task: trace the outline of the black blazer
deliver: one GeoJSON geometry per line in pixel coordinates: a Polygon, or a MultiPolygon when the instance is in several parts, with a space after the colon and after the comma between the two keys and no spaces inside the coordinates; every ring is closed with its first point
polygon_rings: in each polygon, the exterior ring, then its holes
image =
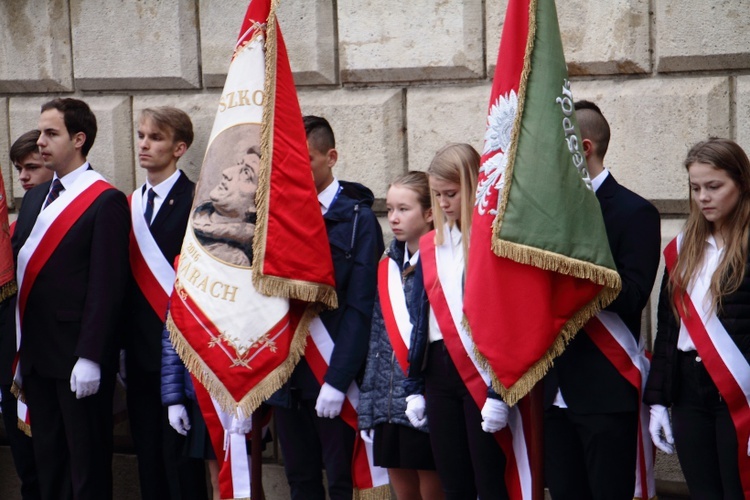
{"type": "MultiPolygon", "coordinates": [[[[123,344],[127,352],[129,366],[135,366],[144,370],[159,372],[161,364],[161,339],[163,324],[139,288],[134,277],[130,273],[126,304],[127,316],[124,321],[123,344]]],[[[176,256],[180,253],[192,205],[195,184],[181,171],[180,176],[165,199],[151,225],[150,229],[156,243],[169,263],[173,264],[176,256]]],[[[140,210],[140,206],[134,209],[140,210]]]]}
{"type": "MultiPolygon", "coordinates": [[[[130,224],[126,197],[120,190],[110,189],[101,194],[73,225],[39,273],[29,295],[22,323],[21,366],[23,375],[33,370],[42,377],[68,379],[76,361],[80,356],[99,363],[103,371],[117,369],[117,331],[129,269],[127,250],[130,224]]],[[[26,193],[18,218],[13,239],[14,260],[29,236],[49,190],[51,181],[34,188],[26,193]]]]}
{"type": "MultiPolygon", "coordinates": [[[[610,246],[618,272],[622,280],[622,289],[615,301],[606,308],[620,316],[636,339],[640,339],[641,313],[649,299],[656,275],[660,258],[660,220],[658,212],[654,206],[643,198],[617,183],[611,172],[596,192],[600,204],[610,246]]],[[[545,381],[545,407],[550,407],[559,385],[568,408],[580,413],[606,413],[637,410],[639,404],[636,389],[620,374],[583,331],[579,331],[561,356],[555,360],[554,366],[545,381]]]]}

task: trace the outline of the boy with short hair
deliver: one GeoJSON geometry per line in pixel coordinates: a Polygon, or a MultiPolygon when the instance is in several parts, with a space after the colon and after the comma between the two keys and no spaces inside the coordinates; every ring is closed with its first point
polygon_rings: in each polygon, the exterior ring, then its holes
{"type": "MultiPolygon", "coordinates": [[[[338,158],[332,128],[324,118],[306,115],[304,119],[313,178],[324,218],[333,260],[339,306],[336,310],[321,312],[320,319],[335,345],[321,385],[303,356],[287,384],[268,401],[275,406],[276,427],[285,461],[285,469],[293,498],[325,498],[321,470],[325,466],[328,483],[328,492],[331,499],[352,499],[351,464],[356,431],[339,417],[348,387],[361,376],[367,353],[371,318],[376,290],[377,265],[384,248],[380,226],[371,208],[374,198],[372,192],[361,184],[337,180],[332,171],[338,158]]],[[[315,348],[313,340],[308,338],[307,352],[315,348]]]]}

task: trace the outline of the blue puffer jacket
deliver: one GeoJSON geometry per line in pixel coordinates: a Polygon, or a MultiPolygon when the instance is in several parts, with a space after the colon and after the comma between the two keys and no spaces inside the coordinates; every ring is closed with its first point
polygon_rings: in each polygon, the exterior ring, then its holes
{"type": "Polygon", "coordinates": [[[163,406],[169,406],[177,404],[185,404],[187,399],[194,401],[196,400],[194,389],[190,375],[175,350],[169,337],[169,332],[165,327],[162,336],[161,377],[161,398],[163,406]]]}
{"type": "MultiPolygon", "coordinates": [[[[374,201],[373,193],[362,184],[340,181],[341,189],[336,199],[324,216],[333,262],[338,303],[338,309],[321,312],[320,317],[335,343],[329,367],[324,378],[324,382],[345,393],[349,386],[363,371],[367,352],[373,308],[376,293],[377,265],[384,248],[381,228],[371,208],[374,201]]],[[[299,399],[316,400],[320,387],[303,356],[288,382],[268,400],[269,404],[287,407],[293,407],[299,399]]]]}
{"type": "MultiPolygon", "coordinates": [[[[405,375],[395,356],[384,322],[380,301],[376,296],[365,374],[362,385],[358,409],[358,424],[360,429],[370,429],[381,423],[392,423],[412,427],[405,414],[407,394],[403,386],[405,375]]],[[[394,260],[401,268],[403,264],[405,243],[393,239],[385,257],[394,260]]],[[[404,288],[409,312],[412,322],[418,312],[416,305],[409,300],[414,283],[414,272],[405,277],[404,288]]],[[[427,431],[427,426],[422,426],[419,430],[427,431]]]]}

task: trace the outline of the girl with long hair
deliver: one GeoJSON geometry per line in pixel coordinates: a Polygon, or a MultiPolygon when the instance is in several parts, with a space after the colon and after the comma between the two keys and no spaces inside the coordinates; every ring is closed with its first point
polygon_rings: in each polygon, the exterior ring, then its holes
{"type": "MultiPolygon", "coordinates": [[[[406,414],[415,426],[429,422],[431,442],[436,466],[447,499],[481,498],[485,500],[508,498],[503,475],[506,459],[493,433],[483,431],[483,415],[479,407],[487,404],[487,386],[481,375],[482,369],[474,358],[473,343],[462,324],[463,290],[469,239],[480,160],[479,154],[468,144],[449,144],[437,152],[428,169],[435,225],[435,230],[422,237],[415,289],[420,295],[420,310],[413,330],[409,354],[409,375],[405,382],[407,407],[406,414]]],[[[504,407],[507,421],[507,408],[500,400],[493,400],[498,407],[504,407]]]]}
{"type": "Polygon", "coordinates": [[[726,139],[712,138],[692,146],[684,163],[688,173],[691,196],[689,216],[683,230],[665,249],[666,271],[659,300],[657,330],[652,365],[643,401],[651,405],[651,434],[656,446],[669,454],[675,448],[692,498],[748,498],[750,487],[748,448],[750,432],[750,363],[750,276],[748,272],[748,238],[750,234],[750,162],[744,151],[735,143],[726,139]],[[667,409],[672,406],[671,425],[667,409]]]}

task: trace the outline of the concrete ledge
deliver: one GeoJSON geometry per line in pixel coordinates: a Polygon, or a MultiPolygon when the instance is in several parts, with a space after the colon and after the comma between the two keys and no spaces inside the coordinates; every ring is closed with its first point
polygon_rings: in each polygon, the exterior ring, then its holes
{"type": "Polygon", "coordinates": [[[35,92],[52,92],[69,91],[73,89],[70,25],[67,0],[29,0],[22,2],[0,2],[0,17],[2,24],[0,31],[0,92],[14,93],[35,92]]]}
{"type": "Polygon", "coordinates": [[[729,120],[731,104],[729,77],[701,77],[695,78],[658,78],[622,81],[573,81],[572,88],[576,100],[587,99],[597,103],[610,124],[612,135],[605,163],[621,183],[648,199],[685,200],[688,194],[687,175],[682,164],[690,146],[711,135],[729,137],[730,133],[729,120]]]}
{"type": "Polygon", "coordinates": [[[77,88],[85,90],[153,89],[196,88],[200,86],[198,52],[197,15],[195,3],[178,0],[163,0],[159,2],[119,2],[115,9],[111,3],[94,0],[79,0],[71,3],[70,9],[76,84],[77,88]]]}

